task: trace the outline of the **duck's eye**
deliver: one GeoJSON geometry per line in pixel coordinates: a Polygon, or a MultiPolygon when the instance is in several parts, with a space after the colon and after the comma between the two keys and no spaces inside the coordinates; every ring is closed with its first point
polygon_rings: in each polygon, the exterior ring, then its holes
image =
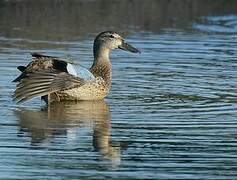
{"type": "Polygon", "coordinates": [[[111,38],[115,38],[114,35],[110,35],[109,37],[111,38]]]}

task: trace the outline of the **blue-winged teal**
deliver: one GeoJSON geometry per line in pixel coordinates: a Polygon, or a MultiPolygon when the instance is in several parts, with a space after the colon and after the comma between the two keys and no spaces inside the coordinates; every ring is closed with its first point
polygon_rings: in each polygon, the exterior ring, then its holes
{"type": "Polygon", "coordinates": [[[18,102],[23,102],[39,96],[47,102],[67,100],[101,100],[108,94],[111,86],[111,63],[109,57],[110,51],[117,48],[136,53],[140,51],[126,43],[121,36],[114,32],[108,31],[101,33],[95,38],[93,47],[94,59],[93,64],[89,70],[78,65],[75,65],[59,58],[55,57],[42,55],[37,53],[32,53],[33,61],[26,66],[19,66],[18,68],[22,73],[12,82],[18,82],[17,87],[12,98],[18,102]]]}

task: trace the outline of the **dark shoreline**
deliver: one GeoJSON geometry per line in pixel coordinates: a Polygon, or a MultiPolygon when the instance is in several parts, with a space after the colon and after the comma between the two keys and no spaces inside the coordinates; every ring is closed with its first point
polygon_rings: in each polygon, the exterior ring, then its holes
{"type": "Polygon", "coordinates": [[[200,17],[204,16],[228,14],[233,14],[237,12],[237,0],[161,0],[121,0],[88,0],[41,0],[37,1],[27,0],[9,0],[0,2],[0,36],[17,38],[17,37],[33,39],[52,40],[71,40],[79,37],[83,37],[92,34],[108,29],[128,33],[135,29],[141,31],[146,31],[156,33],[165,28],[176,28],[180,29],[189,27],[192,22],[197,21],[200,17]]]}

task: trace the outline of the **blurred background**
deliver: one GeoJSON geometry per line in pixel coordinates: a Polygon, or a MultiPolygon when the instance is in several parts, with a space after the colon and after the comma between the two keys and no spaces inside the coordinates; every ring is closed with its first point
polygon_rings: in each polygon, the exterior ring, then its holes
{"type": "Polygon", "coordinates": [[[73,40],[87,37],[92,34],[109,29],[124,33],[130,33],[134,31],[139,32],[151,32],[157,34],[165,29],[187,29],[192,27],[192,23],[200,21],[203,16],[213,16],[233,14],[236,13],[237,3],[235,0],[177,0],[111,0],[41,0],[37,1],[27,0],[4,0],[0,2],[0,26],[1,36],[15,38],[24,38],[46,40],[73,40]]]}

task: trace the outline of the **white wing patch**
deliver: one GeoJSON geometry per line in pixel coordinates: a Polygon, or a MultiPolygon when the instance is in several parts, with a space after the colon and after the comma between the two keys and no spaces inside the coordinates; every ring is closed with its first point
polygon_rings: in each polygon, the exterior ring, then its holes
{"type": "Polygon", "coordinates": [[[68,63],[67,64],[67,69],[68,73],[72,75],[77,76],[77,73],[75,69],[72,64],[68,63]]]}
{"type": "Polygon", "coordinates": [[[68,62],[67,69],[68,73],[73,75],[84,79],[87,80],[95,79],[94,75],[87,69],[79,65],[73,65],[69,63],[68,62]]]}

